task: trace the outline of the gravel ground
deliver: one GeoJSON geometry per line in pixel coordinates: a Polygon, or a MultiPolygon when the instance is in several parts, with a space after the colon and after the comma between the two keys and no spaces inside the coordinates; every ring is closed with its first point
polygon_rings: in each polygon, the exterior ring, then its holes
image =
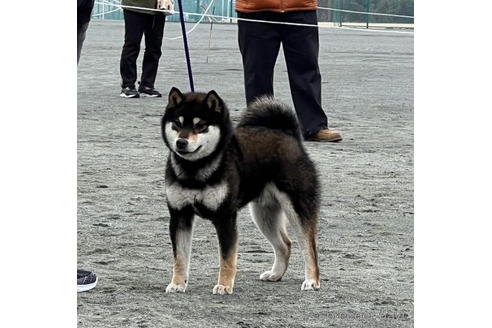
{"type": "MultiPolygon", "coordinates": [[[[253,225],[247,209],[240,211],[239,219],[240,244],[235,294],[227,296],[211,295],[218,271],[217,243],[213,227],[208,221],[197,219],[194,236],[190,281],[186,295],[165,294],[165,289],[171,277],[172,253],[168,232],[169,215],[165,204],[164,173],[167,152],[160,138],[159,120],[165,106],[164,99],[123,99],[119,97],[119,59],[123,36],[123,22],[94,21],[90,24],[78,71],[78,265],[97,272],[99,279],[98,288],[78,295],[78,327],[413,327],[413,35],[321,29],[320,63],[323,79],[323,102],[332,128],[342,132],[344,139],[341,143],[307,143],[307,149],[321,172],[323,193],[319,237],[319,253],[322,287],[318,292],[300,292],[303,279],[303,264],[299,246],[294,242],[291,264],[283,280],[277,283],[260,282],[259,274],[271,266],[273,254],[268,242],[253,225]]],[[[228,103],[234,122],[244,109],[241,60],[236,41],[236,25],[214,25],[210,50],[209,45],[210,25],[202,24],[189,36],[196,89],[204,91],[214,88],[228,103]]],[[[164,40],[163,51],[156,87],[166,93],[173,85],[187,91],[188,83],[181,40],[164,40]]],[[[291,103],[285,63],[281,53],[275,76],[276,97],[291,103]]],[[[168,38],[180,35],[178,23],[168,23],[165,33],[168,38]]]]}

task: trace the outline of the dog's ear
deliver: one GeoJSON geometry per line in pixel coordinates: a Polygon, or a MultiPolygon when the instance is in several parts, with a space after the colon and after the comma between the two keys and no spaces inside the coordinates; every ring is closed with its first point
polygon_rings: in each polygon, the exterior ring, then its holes
{"type": "Polygon", "coordinates": [[[214,111],[218,113],[223,113],[224,105],[222,100],[216,92],[217,91],[211,90],[207,95],[205,98],[204,103],[206,104],[207,108],[214,111]]]}
{"type": "Polygon", "coordinates": [[[173,107],[177,106],[184,100],[184,96],[178,88],[174,87],[170,90],[169,97],[169,102],[168,106],[172,106],[173,107]]]}

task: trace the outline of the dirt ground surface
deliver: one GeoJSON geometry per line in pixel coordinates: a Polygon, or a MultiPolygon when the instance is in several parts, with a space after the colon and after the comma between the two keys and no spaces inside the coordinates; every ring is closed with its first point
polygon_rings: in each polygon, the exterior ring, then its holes
{"type": "MultiPolygon", "coordinates": [[[[97,288],[78,295],[78,327],[413,327],[413,311],[413,35],[322,29],[320,33],[320,66],[323,78],[323,103],[331,128],[342,132],[344,139],[341,143],[306,143],[307,149],[321,172],[323,198],[319,231],[319,256],[322,279],[320,291],[303,293],[300,288],[303,278],[303,262],[298,244],[294,241],[290,267],[280,283],[261,282],[258,275],[271,267],[273,250],[251,221],[247,208],[241,210],[238,220],[240,237],[238,272],[234,294],[226,296],[211,295],[218,273],[217,242],[213,226],[207,221],[198,219],[195,226],[189,285],[186,294],[166,294],[165,289],[171,278],[172,253],[168,230],[169,217],[164,187],[164,174],[167,152],[161,140],[159,123],[167,98],[123,99],[119,97],[119,60],[124,32],[122,21],[94,21],[90,24],[78,69],[78,266],[96,271],[99,278],[97,288]]],[[[201,24],[189,37],[196,89],[204,91],[214,89],[227,101],[234,122],[245,108],[241,57],[237,45],[236,25],[214,25],[209,49],[210,24],[201,24]]],[[[188,91],[188,81],[181,40],[165,40],[156,87],[166,94],[173,85],[188,91]]],[[[291,103],[285,63],[281,52],[275,75],[276,98],[291,103]]],[[[168,23],[165,29],[166,38],[181,35],[178,23],[168,23]]]]}

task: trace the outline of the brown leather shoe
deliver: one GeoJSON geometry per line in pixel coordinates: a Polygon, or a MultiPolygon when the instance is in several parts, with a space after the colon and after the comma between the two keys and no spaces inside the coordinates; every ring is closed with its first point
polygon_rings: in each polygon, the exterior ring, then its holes
{"type": "Polygon", "coordinates": [[[338,142],[342,140],[341,134],[337,132],[334,132],[328,129],[324,129],[319,131],[315,134],[306,139],[308,140],[306,141],[328,142],[338,142]]]}

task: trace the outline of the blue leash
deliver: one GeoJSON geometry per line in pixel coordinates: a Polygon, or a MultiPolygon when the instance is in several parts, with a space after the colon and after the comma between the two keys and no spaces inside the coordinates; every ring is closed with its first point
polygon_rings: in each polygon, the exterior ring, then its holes
{"type": "Polygon", "coordinates": [[[194,92],[194,86],[192,73],[190,56],[189,53],[187,37],[183,12],[182,1],[178,0],[179,10],[183,40],[185,53],[187,64],[188,73],[191,92],[194,92]]]}

